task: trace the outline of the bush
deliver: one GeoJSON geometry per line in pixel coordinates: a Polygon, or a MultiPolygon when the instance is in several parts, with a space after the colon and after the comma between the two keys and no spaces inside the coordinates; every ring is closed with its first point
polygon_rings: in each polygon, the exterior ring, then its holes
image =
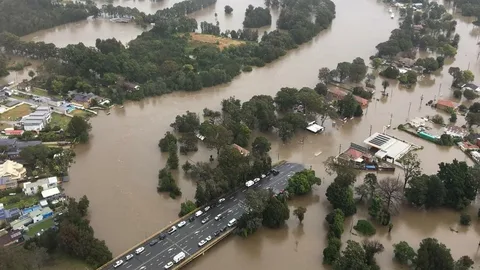
{"type": "Polygon", "coordinates": [[[393,244],[394,250],[394,258],[401,264],[407,265],[411,263],[415,260],[416,254],[413,248],[409,246],[408,242],[402,241],[397,244],[393,244]]]}
{"type": "Polygon", "coordinates": [[[463,94],[465,98],[469,100],[473,100],[477,98],[478,96],[473,90],[467,89],[465,90],[464,90],[463,94]]]}
{"type": "Polygon", "coordinates": [[[452,113],[450,118],[449,121],[453,123],[455,123],[457,121],[457,117],[456,113],[452,113]]]}
{"type": "Polygon", "coordinates": [[[354,88],[352,93],[357,96],[361,97],[365,99],[371,99],[373,95],[372,92],[368,91],[367,91],[362,87],[356,87],[354,88]]]}
{"type": "Polygon", "coordinates": [[[355,224],[354,229],[363,235],[370,236],[375,234],[376,233],[376,229],[375,228],[369,221],[365,220],[358,220],[356,226],[355,224]]]}
{"type": "Polygon", "coordinates": [[[470,225],[471,221],[471,216],[469,214],[465,213],[461,213],[460,218],[460,224],[466,226],[470,225]]]}
{"type": "Polygon", "coordinates": [[[462,91],[458,89],[456,89],[455,91],[454,89],[453,95],[456,99],[460,99],[462,96],[462,91]]]}
{"type": "Polygon", "coordinates": [[[328,244],[326,248],[323,251],[323,263],[326,264],[330,265],[334,263],[336,259],[340,257],[341,240],[338,238],[333,237],[328,240],[328,244]]]}
{"type": "Polygon", "coordinates": [[[391,79],[397,79],[400,73],[398,69],[396,67],[390,66],[386,68],[386,69],[381,72],[380,73],[381,76],[391,79]]]}
{"type": "Polygon", "coordinates": [[[194,202],[190,201],[192,200],[188,200],[185,202],[181,203],[181,209],[178,215],[180,217],[182,217],[194,211],[197,207],[194,202]]]}
{"type": "Polygon", "coordinates": [[[224,9],[226,14],[231,14],[233,12],[233,8],[231,6],[227,5],[224,7],[224,9]]]}
{"type": "Polygon", "coordinates": [[[441,115],[437,114],[433,116],[431,120],[433,123],[443,125],[444,123],[444,119],[441,115]]]}
{"type": "Polygon", "coordinates": [[[249,65],[245,66],[242,68],[243,73],[244,72],[251,72],[253,70],[252,66],[247,66],[249,65]]]}

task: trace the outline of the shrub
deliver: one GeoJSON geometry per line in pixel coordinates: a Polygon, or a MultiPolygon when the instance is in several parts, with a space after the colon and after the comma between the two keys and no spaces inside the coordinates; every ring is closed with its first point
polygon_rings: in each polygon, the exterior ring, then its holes
{"type": "Polygon", "coordinates": [[[233,12],[233,8],[231,6],[227,5],[224,7],[224,9],[226,14],[231,14],[233,12]]]}
{"type": "Polygon", "coordinates": [[[477,98],[478,96],[473,90],[467,89],[465,90],[464,90],[463,94],[465,98],[469,100],[473,100],[477,98]]]}
{"type": "Polygon", "coordinates": [[[370,236],[375,234],[376,233],[376,229],[375,228],[369,221],[365,220],[358,220],[356,226],[355,224],[354,229],[363,235],[370,236]]]}
{"type": "Polygon", "coordinates": [[[469,214],[465,213],[461,213],[460,218],[460,224],[466,226],[470,225],[471,220],[471,216],[469,214]]]}
{"type": "Polygon", "coordinates": [[[454,89],[453,95],[456,99],[460,99],[462,96],[462,91],[458,89],[456,89],[455,91],[454,89]]]}
{"type": "Polygon", "coordinates": [[[340,256],[341,240],[338,238],[333,237],[335,238],[329,238],[327,247],[323,250],[323,263],[326,264],[331,265],[340,256]]]}
{"type": "Polygon", "coordinates": [[[433,123],[442,125],[444,124],[444,120],[442,116],[438,114],[437,114],[433,116],[431,120],[432,120],[433,123]]]}
{"type": "Polygon", "coordinates": [[[184,201],[186,202],[181,203],[181,209],[178,215],[180,217],[182,217],[192,212],[197,208],[195,204],[195,203],[190,200],[184,201]]]}
{"type": "Polygon", "coordinates": [[[452,113],[450,118],[449,121],[453,123],[455,123],[457,121],[457,117],[456,113],[452,113]]]}

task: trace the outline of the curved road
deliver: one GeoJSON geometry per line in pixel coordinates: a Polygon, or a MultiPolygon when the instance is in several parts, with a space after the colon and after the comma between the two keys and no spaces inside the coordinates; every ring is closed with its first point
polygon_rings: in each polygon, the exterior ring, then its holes
{"type": "MultiPolygon", "coordinates": [[[[172,262],[171,270],[176,266],[172,258],[181,252],[185,253],[186,257],[190,256],[201,249],[199,242],[206,239],[209,235],[213,240],[216,232],[218,236],[223,233],[221,229],[226,229],[229,221],[234,218],[238,219],[246,210],[245,199],[245,193],[248,188],[243,189],[228,197],[223,202],[211,207],[208,211],[203,211],[204,213],[190,222],[189,219],[193,214],[186,216],[181,220],[187,221],[185,225],[172,234],[162,233],[166,235],[165,239],[161,240],[154,244],[149,242],[155,239],[159,239],[160,234],[154,236],[142,244],[135,247],[127,253],[134,255],[131,259],[127,261],[125,256],[116,259],[115,261],[122,260],[123,264],[115,268],[113,262],[101,269],[120,269],[139,270],[164,269],[166,264],[172,262]],[[144,247],[144,251],[136,256],[135,250],[140,247],[144,247]],[[215,217],[220,214],[223,215],[221,219],[215,221],[215,217]],[[202,222],[207,217],[208,221],[202,222]]],[[[300,164],[290,163],[286,163],[274,168],[280,172],[276,176],[270,175],[260,181],[250,188],[272,188],[279,191],[285,188],[289,178],[296,172],[303,170],[305,168],[300,164]]]]}

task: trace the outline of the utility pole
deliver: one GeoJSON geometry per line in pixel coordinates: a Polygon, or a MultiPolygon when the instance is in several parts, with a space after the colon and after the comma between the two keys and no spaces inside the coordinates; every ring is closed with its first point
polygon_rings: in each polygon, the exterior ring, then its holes
{"type": "Polygon", "coordinates": [[[420,98],[420,108],[422,106],[423,100],[424,99],[423,94],[422,94],[420,98]]]}
{"type": "Polygon", "coordinates": [[[391,114],[389,125],[391,126],[392,122],[393,114],[391,114]]]}
{"type": "Polygon", "coordinates": [[[339,146],[339,156],[341,153],[341,143],[339,146]]]}
{"type": "Polygon", "coordinates": [[[439,97],[441,97],[441,93],[442,83],[440,83],[439,88],[439,92],[438,93],[439,97]]]}
{"type": "Polygon", "coordinates": [[[370,135],[371,137],[372,131],[372,125],[370,125],[369,137],[370,135]]]}
{"type": "Polygon", "coordinates": [[[411,106],[411,102],[410,101],[408,110],[407,121],[408,121],[410,113],[411,106]]]}

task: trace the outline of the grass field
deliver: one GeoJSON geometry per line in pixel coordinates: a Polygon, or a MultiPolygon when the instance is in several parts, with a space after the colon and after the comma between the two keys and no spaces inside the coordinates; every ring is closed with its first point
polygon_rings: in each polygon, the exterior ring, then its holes
{"type": "Polygon", "coordinates": [[[5,130],[3,129],[8,128],[12,127],[12,125],[5,123],[0,123],[0,130],[5,130]]]}
{"type": "Polygon", "coordinates": [[[200,43],[214,44],[221,49],[223,49],[232,45],[235,46],[241,45],[246,43],[243,41],[235,40],[228,38],[220,37],[212,35],[206,34],[194,33],[190,33],[191,38],[191,42],[195,45],[195,43],[200,43]]]}
{"type": "Polygon", "coordinates": [[[50,124],[52,126],[59,126],[63,129],[65,130],[67,127],[71,119],[72,118],[61,114],[56,113],[52,113],[52,116],[50,124]]]}
{"type": "Polygon", "coordinates": [[[43,220],[29,227],[29,230],[27,231],[27,235],[31,237],[33,237],[35,234],[43,229],[45,230],[53,226],[54,225],[54,221],[53,218],[49,218],[44,220],[43,220]]]}
{"type": "Polygon", "coordinates": [[[3,120],[14,121],[18,120],[22,117],[31,113],[32,111],[30,105],[26,104],[22,104],[22,105],[16,107],[12,109],[1,114],[0,115],[0,120],[3,120]]]}
{"type": "Polygon", "coordinates": [[[31,92],[35,95],[48,97],[49,96],[47,91],[37,88],[33,87],[31,92]]]}
{"type": "Polygon", "coordinates": [[[83,110],[76,109],[69,113],[72,115],[76,116],[87,117],[91,116],[91,114],[83,110]]]}
{"type": "Polygon", "coordinates": [[[38,203],[39,200],[38,200],[37,196],[27,196],[23,193],[17,193],[16,195],[12,196],[7,196],[0,198],[0,203],[3,203],[5,209],[19,208],[28,207],[38,203]]]}

